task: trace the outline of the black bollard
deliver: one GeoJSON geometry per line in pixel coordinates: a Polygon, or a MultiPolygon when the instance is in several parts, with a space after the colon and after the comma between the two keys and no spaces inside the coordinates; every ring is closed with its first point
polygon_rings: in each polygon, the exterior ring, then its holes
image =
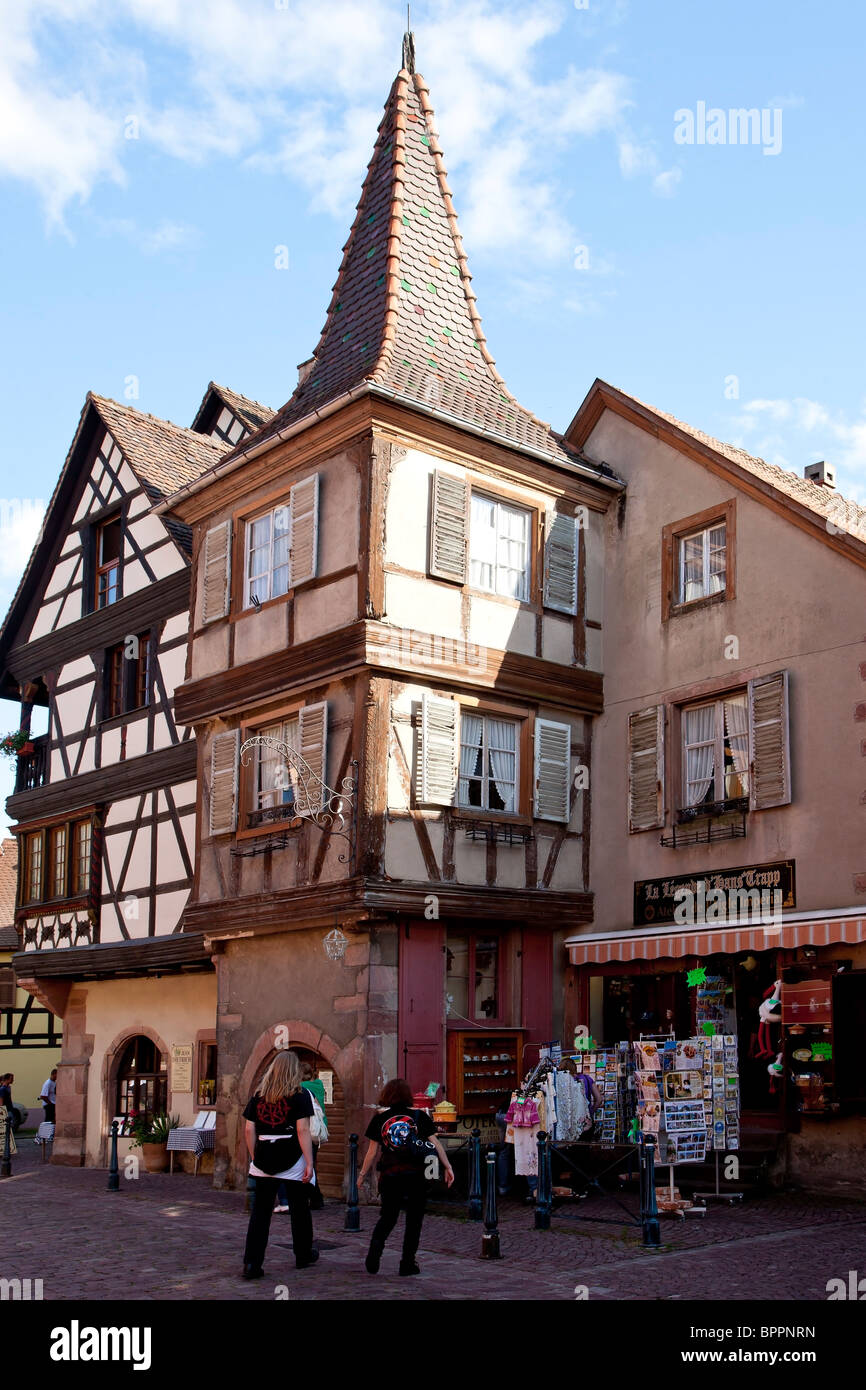
{"type": "Polygon", "coordinates": [[[481,1175],[481,1153],[480,1130],[476,1127],[471,1133],[469,1148],[469,1192],[468,1215],[470,1220],[482,1220],[481,1175]]]}
{"type": "Polygon", "coordinates": [[[11,1176],[11,1112],[7,1111],[5,1117],[4,1135],[2,1161],[0,1161],[0,1178],[7,1178],[11,1176]]]}
{"type": "Polygon", "coordinates": [[[360,1232],[361,1228],[358,1183],[358,1136],[355,1132],[349,1135],[349,1183],[344,1228],[345,1232],[354,1233],[360,1232]]]}
{"type": "Polygon", "coordinates": [[[642,1249],[658,1249],[660,1245],[660,1229],[656,1195],[654,1170],[655,1152],[655,1136],[650,1133],[643,1136],[642,1155],[644,1160],[643,1167],[642,1206],[641,1213],[643,1238],[642,1249]]]}
{"type": "Polygon", "coordinates": [[[538,1180],[535,1216],[535,1230],[550,1230],[552,1198],[552,1183],[550,1137],[545,1131],[540,1131],[537,1138],[538,1148],[538,1180]]]}
{"type": "Polygon", "coordinates": [[[120,1183],[117,1142],[118,1138],[118,1121],[112,1120],[110,1128],[111,1141],[109,1174],[107,1190],[111,1192],[119,1191],[120,1183]]]}
{"type": "Polygon", "coordinates": [[[498,1227],[496,1155],[495,1150],[489,1149],[486,1156],[486,1183],[484,1217],[484,1232],[482,1236],[481,1257],[489,1259],[501,1259],[500,1243],[498,1227]]]}

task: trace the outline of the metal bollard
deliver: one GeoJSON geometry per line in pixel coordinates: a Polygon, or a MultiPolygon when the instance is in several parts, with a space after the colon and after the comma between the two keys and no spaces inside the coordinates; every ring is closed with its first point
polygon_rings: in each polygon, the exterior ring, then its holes
{"type": "Polygon", "coordinates": [[[535,1230],[550,1230],[552,1198],[552,1183],[550,1137],[546,1131],[540,1131],[537,1138],[538,1148],[538,1180],[535,1216],[535,1230]]]}
{"type": "Polygon", "coordinates": [[[470,1220],[482,1220],[481,1175],[481,1152],[480,1129],[476,1128],[472,1130],[469,1146],[469,1191],[468,1214],[470,1220]]]}
{"type": "Polygon", "coordinates": [[[112,1120],[110,1128],[111,1144],[109,1174],[107,1190],[111,1192],[119,1191],[120,1185],[120,1180],[117,1143],[118,1139],[118,1121],[112,1120]]]}
{"type": "Polygon", "coordinates": [[[486,1184],[484,1218],[485,1229],[482,1236],[481,1257],[489,1259],[501,1259],[500,1243],[498,1227],[496,1152],[489,1148],[486,1157],[486,1184]]]}
{"type": "Polygon", "coordinates": [[[7,1111],[5,1117],[3,1148],[2,1162],[0,1160],[0,1178],[7,1178],[11,1176],[11,1112],[7,1111]]]}
{"type": "Polygon", "coordinates": [[[652,1133],[643,1135],[642,1156],[642,1194],[641,1215],[643,1240],[642,1249],[658,1249],[660,1245],[660,1229],[656,1195],[654,1170],[655,1154],[655,1137],[652,1133]]]}
{"type": "Polygon", "coordinates": [[[351,1233],[360,1232],[361,1228],[358,1183],[358,1146],[359,1138],[355,1132],[349,1135],[349,1179],[344,1231],[351,1233]]]}

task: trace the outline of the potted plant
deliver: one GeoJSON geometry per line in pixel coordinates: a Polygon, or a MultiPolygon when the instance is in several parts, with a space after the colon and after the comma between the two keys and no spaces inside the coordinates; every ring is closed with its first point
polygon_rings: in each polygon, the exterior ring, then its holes
{"type": "Polygon", "coordinates": [[[162,1172],[167,1169],[169,1161],[166,1147],[170,1130],[179,1126],[180,1122],[179,1116],[162,1113],[149,1118],[142,1116],[137,1117],[132,1127],[131,1148],[141,1148],[146,1170],[150,1172],[162,1172]]]}
{"type": "Polygon", "coordinates": [[[0,752],[12,760],[33,752],[34,746],[27,731],[20,729],[9,733],[0,740],[0,752]]]}

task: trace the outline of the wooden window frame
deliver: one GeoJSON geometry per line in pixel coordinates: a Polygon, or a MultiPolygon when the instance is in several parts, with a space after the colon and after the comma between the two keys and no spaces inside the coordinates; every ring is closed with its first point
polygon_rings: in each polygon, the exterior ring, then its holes
{"type": "MultiPolygon", "coordinates": [[[[313,467],[292,480],[291,484],[262,497],[251,507],[248,503],[232,512],[232,540],[229,612],[230,621],[235,622],[249,615],[286,602],[294,598],[296,589],[307,589],[341,578],[347,571],[342,570],[322,576],[318,571],[313,578],[303,580],[297,586],[291,581],[286,593],[263,601],[257,610],[249,602],[247,568],[247,529],[255,521],[283,506],[291,510],[291,493],[293,488],[315,476],[319,478],[319,508],[321,508],[323,465],[325,460],[319,458],[313,467]]],[[[290,550],[289,557],[289,578],[293,581],[290,550]]],[[[352,565],[348,570],[355,573],[358,565],[352,565]]],[[[317,521],[321,523],[321,510],[317,521]]]]}
{"type": "Polygon", "coordinates": [[[70,856],[70,870],[69,887],[73,890],[71,896],[77,898],[87,897],[91,889],[91,880],[94,824],[91,817],[79,817],[70,823],[70,843],[74,852],[70,856]],[[81,882],[81,854],[79,844],[79,831],[82,826],[88,826],[87,845],[87,857],[84,876],[85,884],[83,888],[79,886],[81,882]]]}
{"type": "Polygon", "coordinates": [[[69,823],[65,823],[51,827],[47,830],[48,866],[45,885],[53,890],[57,886],[55,874],[56,858],[55,837],[63,836],[62,870],[61,877],[61,892],[57,893],[52,891],[45,901],[59,901],[68,898],[70,863],[69,848],[70,844],[69,823]]]}
{"type": "MultiPolygon", "coordinates": [[[[535,604],[538,575],[537,555],[539,531],[539,507],[518,500],[493,488],[488,488],[467,478],[469,497],[468,503],[469,513],[467,521],[467,553],[466,586],[472,593],[489,598],[505,601],[516,606],[533,608],[535,604]],[[526,553],[527,564],[525,570],[527,585],[527,594],[524,599],[480,587],[472,583],[471,574],[473,560],[472,547],[473,532],[472,521],[472,496],[477,496],[495,504],[497,511],[502,507],[507,507],[516,512],[523,512],[528,518],[526,553]]],[[[496,537],[498,549],[499,533],[497,528],[496,537]]],[[[494,568],[498,571],[498,560],[494,568]]]]}
{"type": "Polygon", "coordinates": [[[24,845],[21,901],[22,906],[28,906],[45,901],[44,893],[45,883],[47,831],[42,828],[25,832],[24,845]],[[33,862],[32,857],[33,849],[38,845],[39,854],[39,876],[38,891],[34,894],[30,892],[33,875],[33,862]]]}
{"type": "MultiPolygon", "coordinates": [[[[461,1018],[457,1015],[445,1015],[446,1026],[458,1031],[473,1027],[479,1030],[510,1026],[504,1020],[512,1013],[511,984],[511,953],[512,931],[509,927],[489,926],[464,926],[454,923],[453,936],[467,936],[469,945],[468,974],[470,998],[466,1004],[474,1008],[474,984],[476,939],[480,936],[495,936],[498,942],[497,961],[497,1015],[489,1019],[461,1018]]],[[[446,954],[443,973],[446,987],[448,978],[446,954]]],[[[443,938],[443,950],[447,951],[448,929],[443,938]]]]}
{"type": "Polygon", "coordinates": [[[497,819],[506,823],[531,825],[533,820],[533,807],[532,788],[535,712],[527,707],[517,707],[484,698],[460,694],[454,699],[458,706],[458,716],[456,736],[458,767],[458,779],[455,785],[455,800],[449,809],[461,818],[473,818],[481,820],[497,819]],[[456,799],[459,793],[460,719],[464,708],[482,717],[499,717],[518,723],[517,759],[516,808],[514,812],[499,811],[460,805],[456,799]]]}
{"type": "Polygon", "coordinates": [[[57,815],[43,821],[23,823],[15,827],[19,838],[19,880],[17,892],[17,910],[25,910],[42,903],[63,904],[64,909],[87,906],[91,893],[92,844],[96,828],[97,808],[90,806],[73,815],[57,815]],[[49,866],[52,832],[63,828],[66,833],[65,897],[61,898],[48,898],[45,892],[50,883],[49,866]],[[28,899],[25,895],[27,880],[27,840],[30,835],[42,836],[42,863],[41,896],[37,899],[28,899]],[[87,884],[82,891],[76,889],[77,878],[75,870],[76,852],[76,828],[84,823],[90,827],[90,851],[88,855],[87,884]]]}
{"type": "Polygon", "coordinates": [[[94,531],[94,574],[93,611],[97,612],[112,606],[122,598],[122,580],[124,537],[123,513],[121,509],[103,517],[93,523],[94,531]],[[105,528],[116,523],[120,526],[120,544],[118,558],[107,563],[100,563],[100,554],[102,535],[105,528]],[[108,574],[116,568],[115,598],[109,603],[100,604],[100,580],[104,574],[108,574]]]}
{"type": "Polygon", "coordinates": [[[514,806],[512,810],[459,802],[461,775],[459,771],[459,762],[462,749],[461,733],[463,716],[463,711],[461,706],[458,720],[457,731],[458,774],[456,792],[457,799],[454,806],[460,811],[469,810],[485,815],[492,814],[510,818],[519,813],[521,785],[521,724],[519,720],[473,710],[474,716],[482,720],[482,768],[486,768],[477,779],[474,775],[470,780],[481,782],[482,795],[487,794],[489,800],[491,778],[487,729],[489,720],[498,718],[503,722],[513,726],[515,731],[515,744],[513,754],[515,759],[514,776],[514,806]]]}
{"type": "MultiPolygon", "coordinates": [[[[218,1040],[216,1031],[197,1032],[195,1043],[194,1095],[196,1099],[196,1110],[214,1110],[216,1106],[216,1094],[212,1103],[202,1103],[198,1101],[199,1088],[203,1077],[203,1059],[204,1049],[208,1047],[216,1048],[218,1057],[218,1040]]],[[[218,1074],[214,1080],[218,1081],[218,1074]]]]}
{"type": "Polygon", "coordinates": [[[151,703],[152,681],[152,654],[153,632],[149,631],[136,634],[139,644],[139,655],[133,660],[127,660],[124,654],[125,640],[106,648],[103,681],[103,714],[102,723],[119,720],[147,709],[151,703]],[[120,708],[115,708],[115,693],[118,693],[120,708]]]}
{"type": "Polygon", "coordinates": [[[673,616],[736,599],[736,498],[664,526],[662,533],[661,595],[662,621],[666,622],[673,616]],[[725,559],[726,563],[726,582],[723,591],[686,602],[678,602],[679,571],[678,550],[679,542],[691,534],[722,524],[726,527],[725,559]]]}
{"type": "MultiPolygon", "coordinates": [[[[252,805],[255,790],[258,764],[257,759],[240,760],[238,787],[238,811],[235,835],[238,840],[259,837],[290,826],[298,818],[294,814],[278,820],[268,821],[256,826],[247,827],[246,820],[251,811],[255,809],[252,805]]],[[[256,716],[255,720],[241,725],[239,743],[241,747],[248,738],[258,736],[264,728],[277,723],[286,723],[298,718],[305,702],[297,701],[272,711],[266,716],[256,716]]]]}
{"type": "MultiPolygon", "coordinates": [[[[701,816],[701,805],[689,806],[688,801],[687,770],[688,766],[685,741],[685,716],[688,711],[713,705],[715,712],[713,792],[717,793],[719,777],[724,782],[726,775],[724,768],[724,716],[723,707],[726,699],[740,695],[745,696],[747,719],[747,739],[748,735],[748,709],[749,703],[748,682],[742,685],[727,686],[722,692],[694,700],[686,700],[676,706],[676,764],[678,768],[677,795],[673,802],[673,810],[675,815],[682,810],[701,816]],[[719,754],[721,750],[721,771],[719,771],[719,754]]],[[[747,790],[741,796],[749,797],[751,767],[747,767],[745,774],[747,790]]],[[[712,801],[716,803],[739,798],[727,798],[723,785],[722,796],[714,795],[712,801]]],[[[712,807],[708,805],[705,815],[713,814],[712,807]]]]}

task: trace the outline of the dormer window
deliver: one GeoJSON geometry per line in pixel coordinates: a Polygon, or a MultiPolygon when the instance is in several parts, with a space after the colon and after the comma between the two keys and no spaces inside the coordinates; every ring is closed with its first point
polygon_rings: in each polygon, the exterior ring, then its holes
{"type": "Polygon", "coordinates": [[[96,528],[96,562],[95,607],[101,609],[117,601],[120,596],[120,566],[122,550],[122,525],[120,515],[115,515],[98,524],[96,528]]]}

